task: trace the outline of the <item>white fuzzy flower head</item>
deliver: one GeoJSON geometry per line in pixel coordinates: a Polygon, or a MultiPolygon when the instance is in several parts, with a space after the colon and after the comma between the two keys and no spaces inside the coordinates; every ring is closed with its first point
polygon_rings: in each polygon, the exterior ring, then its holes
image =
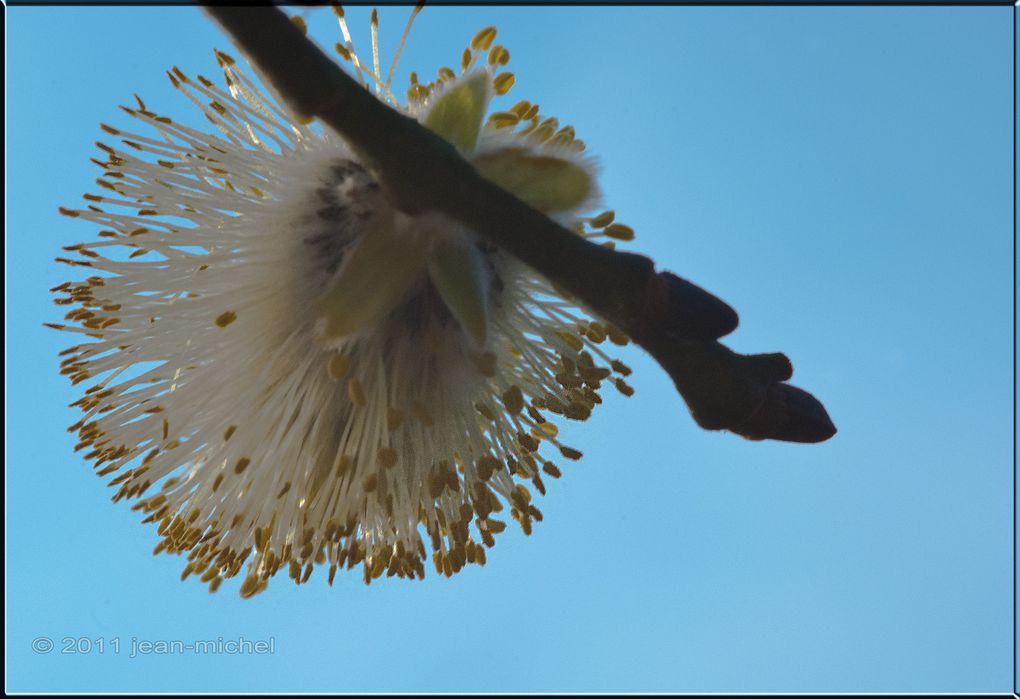
{"type": "MultiPolygon", "coordinates": [[[[281,569],[303,584],[317,565],[327,567],[330,584],[337,570],[361,565],[366,583],[383,575],[423,578],[429,550],[436,570],[449,577],[468,563],[480,564],[511,516],[527,534],[541,517],[530,488],[545,493],[543,478],[561,475],[552,458],[579,459],[581,453],[559,441],[556,419],[587,420],[608,382],[628,396],[627,368],[599,346],[627,341],[620,331],[591,319],[559,289],[461,226],[435,214],[411,218],[390,207],[372,173],[336,134],[301,122],[266,88],[260,88],[227,54],[216,52],[226,86],[173,69],[167,76],[215,128],[194,129],[152,112],[142,101],[125,112],[144,125],[139,135],[102,125],[121,145],[101,144],[101,194],[85,194],[86,208],[60,211],[101,225],[98,240],[69,247],[75,259],[58,258],[93,275],[58,286],[56,303],[73,307],[58,328],[81,339],[63,353],[62,373],[89,387],[75,405],[85,413],[72,428],[100,476],[111,476],[115,501],[131,498],[163,537],[155,550],[187,555],[184,577],[195,575],[215,591],[225,579],[244,573],[241,595],[257,594],[281,569]]],[[[587,237],[629,239],[633,233],[607,213],[589,216],[597,197],[593,169],[574,133],[525,100],[493,113],[489,102],[507,92],[514,81],[494,28],[482,29],[464,52],[459,75],[444,67],[435,82],[422,84],[413,73],[406,103],[396,100],[375,59],[371,69],[355,53],[342,13],[338,12],[344,40],[336,49],[377,95],[449,140],[482,174],[587,237]]]]}

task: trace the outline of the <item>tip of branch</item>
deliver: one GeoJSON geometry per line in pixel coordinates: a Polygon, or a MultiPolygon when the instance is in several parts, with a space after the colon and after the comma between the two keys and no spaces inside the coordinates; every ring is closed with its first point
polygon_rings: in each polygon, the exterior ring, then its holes
{"type": "Polygon", "coordinates": [[[726,430],[753,440],[767,439],[803,443],[815,443],[827,440],[837,432],[824,406],[812,394],[784,382],[792,377],[793,368],[789,359],[782,353],[745,355],[734,352],[717,341],[665,341],[645,347],[669,373],[699,426],[711,430],[726,430]]]}
{"type": "Polygon", "coordinates": [[[808,392],[786,383],[776,383],[769,387],[765,400],[759,409],[743,423],[729,429],[734,432],[749,439],[758,440],[768,439],[799,443],[816,443],[826,441],[836,434],[837,430],[822,403],[808,392]]]}

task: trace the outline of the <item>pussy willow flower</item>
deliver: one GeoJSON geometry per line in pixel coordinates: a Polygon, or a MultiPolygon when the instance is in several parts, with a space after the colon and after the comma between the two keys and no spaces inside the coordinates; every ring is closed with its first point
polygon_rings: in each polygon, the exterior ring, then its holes
{"type": "MultiPolygon", "coordinates": [[[[215,52],[226,86],[173,69],[167,76],[215,129],[188,127],[138,104],[123,111],[145,126],[136,133],[101,125],[120,145],[100,144],[101,193],[85,195],[86,207],[61,212],[102,226],[96,241],[70,246],[75,258],[58,260],[93,275],[55,287],[56,303],[73,307],[58,327],[82,340],[63,352],[62,373],[89,387],[75,404],[85,414],[72,428],[100,476],[112,476],[113,500],[133,499],[162,538],[155,551],[187,555],[183,576],[196,575],[213,590],[243,571],[242,596],[254,595],[281,569],[303,584],[317,565],[327,567],[330,584],[338,568],[362,566],[365,583],[384,575],[423,578],[429,548],[436,570],[449,577],[468,563],[482,564],[510,515],[527,534],[542,516],[527,485],[545,494],[544,478],[561,476],[554,459],[577,460],[582,454],[559,440],[558,419],[587,420],[607,382],[629,396],[628,367],[607,355],[599,345],[627,341],[618,330],[592,319],[560,290],[468,230],[434,213],[411,218],[390,206],[373,174],[337,134],[303,123],[268,88],[257,85],[228,54],[215,52]]],[[[373,12],[373,67],[359,59],[339,9],[343,41],[335,47],[370,90],[452,142],[485,176],[587,237],[629,239],[634,234],[608,212],[590,216],[598,196],[591,162],[573,131],[525,100],[494,112],[489,105],[515,82],[493,27],[479,31],[463,54],[459,74],[445,67],[426,85],[412,73],[406,101],[399,101],[380,72],[373,12]]]]}

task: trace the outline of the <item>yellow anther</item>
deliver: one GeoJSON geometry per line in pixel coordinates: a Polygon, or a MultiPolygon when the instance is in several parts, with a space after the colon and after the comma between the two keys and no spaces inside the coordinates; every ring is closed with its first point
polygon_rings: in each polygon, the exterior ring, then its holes
{"type": "Polygon", "coordinates": [[[530,102],[526,100],[520,100],[508,111],[517,115],[519,119],[524,118],[524,116],[532,106],[530,102]]]}
{"type": "Polygon", "coordinates": [[[521,389],[515,385],[505,391],[502,395],[502,401],[506,410],[513,414],[518,414],[524,408],[524,401],[521,389]]]}
{"type": "Polygon", "coordinates": [[[498,30],[493,26],[489,26],[478,32],[471,41],[471,49],[477,51],[488,50],[496,36],[498,30]]]}
{"type": "Polygon", "coordinates": [[[573,460],[578,460],[582,457],[582,453],[575,449],[561,445],[560,450],[561,454],[566,458],[573,460]]]}
{"type": "Polygon", "coordinates": [[[562,474],[559,468],[555,466],[556,465],[548,461],[543,464],[543,471],[549,475],[554,478],[559,478],[562,474]]]}
{"type": "Polygon", "coordinates": [[[533,429],[533,434],[549,438],[554,438],[558,436],[558,429],[556,425],[550,422],[544,422],[536,425],[533,429]]]}
{"type": "Polygon", "coordinates": [[[242,598],[249,598],[255,595],[259,590],[260,582],[256,576],[250,574],[244,581],[240,589],[240,594],[242,598]]]}
{"type": "Polygon", "coordinates": [[[591,416],[591,408],[579,402],[572,402],[567,407],[564,414],[567,418],[581,421],[586,420],[591,416]]]}
{"type": "Polygon", "coordinates": [[[572,349],[579,352],[584,346],[583,342],[574,334],[567,332],[558,332],[557,335],[572,349]]]}
{"type": "Polygon", "coordinates": [[[484,481],[489,479],[495,472],[502,469],[502,463],[490,455],[485,455],[477,460],[477,470],[479,478],[484,481]]]}
{"type": "Polygon", "coordinates": [[[561,132],[557,132],[552,138],[550,138],[547,144],[550,147],[554,147],[558,148],[568,146],[572,141],[572,137],[567,133],[562,132],[562,129],[561,132]]]}
{"type": "Polygon", "coordinates": [[[496,112],[489,116],[488,123],[497,128],[505,128],[515,126],[519,123],[520,118],[515,112],[496,112]]]}
{"type": "Polygon", "coordinates": [[[534,452],[538,450],[539,446],[538,442],[531,436],[522,432],[517,434],[517,441],[523,448],[530,452],[534,452]]]}
{"type": "Polygon", "coordinates": [[[348,394],[352,403],[359,407],[364,407],[367,403],[361,382],[356,378],[351,378],[348,383],[348,394]]]}
{"type": "Polygon", "coordinates": [[[559,127],[558,119],[554,117],[547,117],[539,122],[539,126],[544,127],[548,126],[555,132],[559,127]]]}
{"type": "Polygon", "coordinates": [[[414,84],[408,89],[407,93],[408,99],[412,101],[423,101],[430,93],[428,87],[418,84],[414,84]]]}
{"type": "Polygon", "coordinates": [[[330,378],[336,381],[345,377],[350,369],[351,365],[350,358],[342,354],[334,354],[329,361],[327,367],[328,374],[330,378]]]}
{"type": "Polygon", "coordinates": [[[528,138],[532,141],[538,143],[543,143],[549,140],[554,133],[554,127],[547,125],[543,126],[540,126],[529,133],[528,138]]]}
{"type": "Polygon", "coordinates": [[[515,81],[514,73],[507,72],[497,75],[493,83],[494,90],[497,95],[505,95],[511,88],[515,81]]]}
{"type": "Polygon", "coordinates": [[[614,383],[617,389],[625,396],[629,397],[633,395],[635,391],[634,391],[633,387],[630,386],[621,378],[614,379],[614,383]]]}
{"type": "Polygon", "coordinates": [[[218,63],[222,65],[232,66],[237,62],[232,56],[221,51],[216,51],[215,53],[218,63]]]}
{"type": "Polygon", "coordinates": [[[590,221],[590,226],[594,229],[605,229],[616,217],[616,212],[611,210],[607,211],[604,211],[590,221]]]}
{"type": "Polygon", "coordinates": [[[599,343],[604,342],[607,336],[604,328],[596,324],[592,324],[585,333],[588,338],[594,342],[599,343]]]}
{"type": "Polygon", "coordinates": [[[346,61],[351,61],[352,59],[351,53],[348,48],[339,42],[337,42],[334,47],[335,51],[346,61]]]}
{"type": "Polygon", "coordinates": [[[629,343],[629,339],[625,333],[618,328],[612,325],[608,325],[606,328],[610,341],[619,346],[624,346],[629,343]]]}
{"type": "Polygon", "coordinates": [[[392,407],[388,407],[386,418],[388,431],[394,431],[400,427],[404,420],[404,412],[398,408],[392,407]]]}
{"type": "Polygon", "coordinates": [[[514,491],[511,491],[511,500],[520,507],[521,510],[525,510],[527,505],[531,502],[532,497],[530,492],[523,484],[517,484],[514,491]]]}
{"type": "Polygon", "coordinates": [[[339,460],[337,466],[337,476],[339,477],[349,471],[353,465],[353,459],[349,456],[345,454],[339,460]]]}
{"type": "Polygon", "coordinates": [[[389,469],[396,465],[398,458],[397,452],[393,449],[388,447],[381,447],[377,453],[377,462],[379,466],[385,469],[389,469]]]}
{"type": "Polygon", "coordinates": [[[623,376],[627,376],[631,374],[632,370],[626,365],[622,362],[614,359],[611,363],[612,369],[623,376]]]}
{"type": "Polygon", "coordinates": [[[604,232],[608,237],[625,241],[633,240],[635,236],[633,229],[623,224],[617,223],[613,223],[605,228],[604,232]]]}
{"type": "Polygon", "coordinates": [[[508,50],[504,47],[500,45],[495,45],[489,52],[487,61],[489,65],[505,65],[508,63],[510,55],[508,50]]]}

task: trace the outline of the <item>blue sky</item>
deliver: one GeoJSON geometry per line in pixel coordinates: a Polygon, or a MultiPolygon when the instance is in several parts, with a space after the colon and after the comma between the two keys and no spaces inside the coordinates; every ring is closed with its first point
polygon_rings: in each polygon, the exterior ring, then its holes
{"type": "MultiPolygon", "coordinates": [[[[782,691],[1007,691],[1011,684],[1012,8],[429,8],[420,16],[397,77],[455,64],[476,29],[495,23],[519,80],[506,102],[526,97],[573,126],[600,160],[605,201],[639,232],[633,248],[719,295],[741,312],[741,326],[727,341],[740,352],[785,350],[795,363],[795,382],[822,398],[841,432],[821,446],[759,443],[697,429],[664,373],[636,349],[627,350],[636,396],[612,396],[592,420],[567,432],[586,454],[543,498],[544,520],[531,536],[504,534],[484,567],[418,583],[390,579],[366,588],[357,574],[341,575],[330,589],[319,572],[300,589],[280,579],[253,601],[178,580],[180,560],[149,555],[156,538],[72,450],[75,391],[57,373],[57,353],[68,341],[40,324],[60,318],[47,290],[68,277],[52,259],[63,246],[93,237],[94,227],[58,216],[57,205],[76,206],[98,173],[90,162],[101,121],[126,124],[117,107],[139,92],[153,108],[202,128],[203,123],[163,77],[166,67],[217,75],[211,47],[230,47],[217,28],[195,8],[8,8],[7,265],[7,690],[12,691],[434,691],[509,690],[782,691]],[[239,639],[274,640],[272,655],[129,655],[131,641],[239,639]],[[63,654],[64,638],[107,639],[106,653],[63,654]],[[48,655],[31,650],[39,636],[57,643],[48,655]]],[[[408,10],[382,11],[383,57],[391,55],[408,10]]],[[[329,11],[305,11],[313,35],[330,47],[338,33],[329,11]]],[[[367,47],[367,11],[353,7],[350,21],[367,47]]]]}

